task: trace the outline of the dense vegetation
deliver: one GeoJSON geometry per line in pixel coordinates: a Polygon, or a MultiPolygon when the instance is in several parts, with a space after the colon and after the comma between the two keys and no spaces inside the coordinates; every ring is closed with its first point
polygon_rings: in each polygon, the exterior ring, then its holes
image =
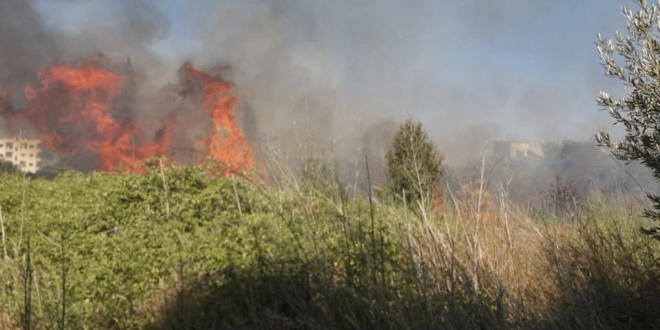
{"type": "Polygon", "coordinates": [[[209,176],[202,167],[158,167],[141,175],[66,172],[52,179],[27,178],[17,174],[0,175],[0,201],[3,229],[0,304],[0,328],[46,329],[140,329],[323,328],[328,329],[535,328],[649,328],[660,311],[659,269],[656,243],[634,233],[641,220],[637,209],[617,206],[613,196],[592,195],[570,219],[548,221],[541,215],[525,214],[509,201],[482,191],[450,191],[446,201],[419,212],[408,212],[402,205],[373,197],[373,214],[367,198],[352,194],[333,179],[333,167],[315,159],[301,175],[287,177],[266,187],[238,178],[227,179],[209,176]]]}

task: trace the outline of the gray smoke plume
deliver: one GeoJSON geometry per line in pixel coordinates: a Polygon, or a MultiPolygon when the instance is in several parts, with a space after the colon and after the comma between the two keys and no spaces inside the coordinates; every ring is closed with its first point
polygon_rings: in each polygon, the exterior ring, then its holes
{"type": "Polygon", "coordinates": [[[593,45],[596,31],[611,35],[625,23],[614,0],[535,2],[515,0],[473,0],[454,3],[423,0],[402,1],[242,0],[184,2],[145,0],[134,1],[66,0],[7,0],[0,2],[0,44],[6,46],[0,54],[0,87],[9,91],[13,105],[22,107],[22,89],[40,66],[59,61],[73,61],[100,52],[122,67],[130,57],[134,88],[124,95],[116,111],[132,114],[140,124],[147,139],[157,132],[166,117],[175,114],[186,130],[175,132],[175,140],[183,146],[208,133],[209,125],[195,103],[199,99],[178,97],[182,82],[177,72],[185,60],[207,69],[221,64],[231,67],[225,77],[234,82],[242,102],[237,115],[247,135],[293,155],[306,144],[345,159],[362,159],[366,151],[374,169],[382,166],[382,157],[401,119],[409,115],[422,122],[445,155],[445,164],[461,165],[488,152],[488,143],[495,139],[517,139],[541,141],[569,138],[585,139],[610,122],[606,113],[599,113],[594,101],[597,90],[605,89],[616,95],[619,84],[604,79],[593,45]]]}
{"type": "Polygon", "coordinates": [[[0,82],[7,84],[9,80],[14,81],[21,80],[51,59],[58,56],[59,50],[52,36],[45,28],[38,13],[33,9],[33,0],[5,0],[0,3],[0,42],[3,46],[0,55],[0,82]]]}
{"type": "MultiPolygon", "coordinates": [[[[258,121],[270,123],[263,129],[288,146],[309,142],[309,130],[315,133],[314,142],[327,146],[331,142],[345,146],[346,153],[356,152],[354,143],[341,141],[348,139],[357,140],[368,127],[382,121],[398,121],[409,114],[423,122],[447,156],[447,163],[460,163],[468,157],[482,155],[484,144],[498,138],[549,140],[561,138],[586,138],[609,122],[607,116],[599,113],[594,101],[596,93],[600,88],[617,89],[612,82],[596,78],[603,76],[593,46],[595,32],[613,33],[618,15],[617,4],[592,1],[579,4],[552,5],[511,0],[489,1],[468,1],[457,4],[437,4],[426,1],[290,1],[228,1],[217,7],[199,29],[202,36],[197,49],[187,56],[195,61],[211,64],[230,63],[234,71],[232,78],[255,110],[258,121]],[[514,74],[507,69],[503,57],[520,49],[539,55],[533,62],[520,62],[519,70],[530,71],[528,75],[514,74]],[[555,19],[565,16],[586,25],[573,30],[545,17],[550,15],[555,19]],[[474,45],[499,53],[495,58],[486,53],[471,60],[474,45]],[[441,47],[438,58],[429,57],[428,47],[441,47]],[[476,126],[490,128],[474,134],[476,126]],[[541,32],[546,39],[534,38],[541,32]],[[316,96],[324,101],[309,101],[316,96]]],[[[188,16],[200,17],[198,10],[210,8],[202,5],[188,10],[188,16]]]]}
{"type": "MultiPolygon", "coordinates": [[[[0,2],[0,44],[3,48],[0,52],[0,92],[5,92],[8,103],[6,106],[21,107],[25,105],[25,101],[23,97],[23,88],[26,83],[34,82],[34,71],[59,54],[59,49],[52,36],[42,25],[40,15],[33,9],[33,0],[8,0],[0,2]]],[[[13,135],[18,133],[15,127],[0,116],[0,135],[13,135]]],[[[0,110],[4,111],[12,109],[5,108],[0,110]]]]}

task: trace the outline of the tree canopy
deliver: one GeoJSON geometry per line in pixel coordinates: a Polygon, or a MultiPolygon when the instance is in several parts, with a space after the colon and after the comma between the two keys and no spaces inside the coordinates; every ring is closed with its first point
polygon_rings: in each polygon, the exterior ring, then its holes
{"type": "MultiPolygon", "coordinates": [[[[658,4],[650,5],[644,0],[634,0],[639,8],[634,11],[622,6],[622,13],[627,19],[627,36],[617,30],[616,41],[605,40],[598,34],[597,48],[607,76],[620,80],[625,87],[626,95],[616,102],[607,92],[601,91],[597,99],[598,104],[608,110],[616,123],[624,126],[626,133],[623,140],[615,141],[605,132],[598,133],[596,137],[599,144],[609,148],[615,157],[626,162],[638,161],[652,169],[655,179],[660,179],[660,23],[659,19],[660,9],[658,4]],[[624,61],[623,65],[616,64],[615,53],[624,61]]],[[[646,193],[653,203],[653,209],[646,210],[646,215],[656,221],[660,221],[660,196],[646,193]]],[[[643,230],[647,233],[660,240],[660,224],[643,230]]]]}
{"type": "Polygon", "coordinates": [[[443,158],[437,150],[436,146],[423,129],[421,123],[416,123],[411,119],[407,119],[399,128],[386,155],[387,165],[386,172],[387,188],[395,195],[405,199],[408,204],[418,200],[422,202],[428,201],[433,193],[434,186],[442,174],[441,162],[443,158]]]}

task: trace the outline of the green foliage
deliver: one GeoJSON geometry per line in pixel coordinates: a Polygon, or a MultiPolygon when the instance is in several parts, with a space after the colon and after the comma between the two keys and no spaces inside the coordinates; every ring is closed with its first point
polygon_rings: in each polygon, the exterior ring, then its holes
{"type": "MultiPolygon", "coordinates": [[[[627,132],[624,141],[612,141],[608,133],[599,133],[596,137],[599,144],[608,147],[618,159],[626,161],[638,160],[652,170],[656,179],[660,179],[660,153],[658,149],[660,142],[660,93],[660,39],[657,34],[660,30],[660,6],[657,4],[649,6],[645,0],[635,0],[639,7],[637,11],[621,8],[628,21],[627,28],[628,36],[617,31],[615,44],[610,40],[604,40],[598,35],[598,50],[607,75],[621,81],[626,88],[627,95],[615,102],[608,93],[601,91],[597,101],[599,105],[608,109],[616,124],[622,124],[627,132]],[[625,66],[618,65],[613,56],[615,51],[625,60],[625,66]]],[[[654,210],[647,210],[645,214],[656,221],[660,221],[660,196],[647,194],[654,205],[654,210]]],[[[644,231],[660,240],[660,224],[644,231]]]]}
{"type": "MultiPolygon", "coordinates": [[[[114,323],[122,329],[146,321],[138,314],[138,305],[154,288],[154,283],[169,278],[176,264],[182,260],[193,260],[198,267],[221,266],[231,262],[246,263],[235,255],[248,259],[251,254],[249,247],[242,244],[246,228],[243,223],[258,223],[268,211],[264,211],[263,199],[257,194],[246,192],[254,189],[239,180],[208,179],[199,167],[167,170],[168,191],[163,190],[163,177],[156,171],[143,175],[113,175],[94,173],[87,175],[68,172],[52,180],[35,179],[25,183],[25,200],[22,195],[24,180],[19,176],[4,176],[0,178],[0,202],[5,223],[9,247],[16,261],[25,253],[24,235],[29,234],[32,239],[32,258],[36,274],[41,274],[34,284],[46,288],[57,287],[59,280],[61,255],[57,247],[65,243],[68,273],[67,283],[68,323],[73,328],[82,328],[84,324],[97,324],[92,328],[102,328],[114,323]],[[238,216],[234,187],[239,193],[243,219],[238,216]]],[[[44,322],[57,314],[55,310],[33,309],[36,320],[44,322]]],[[[21,291],[9,286],[3,293],[17,298],[21,291]]]]}
{"type": "Polygon", "coordinates": [[[442,174],[441,163],[443,159],[433,142],[424,131],[420,123],[416,123],[408,118],[400,127],[396,134],[391,146],[386,155],[387,163],[386,174],[387,186],[390,192],[401,199],[405,190],[405,198],[408,205],[419,200],[423,202],[429,201],[434,191],[434,187],[442,174]]]}
{"type": "Polygon", "coordinates": [[[337,191],[330,190],[327,171],[313,175],[317,165],[326,168],[317,161],[310,161],[307,173],[299,180],[312,190],[301,196],[299,191],[262,190],[237,178],[209,177],[201,167],[169,168],[147,171],[144,175],[65,172],[52,179],[23,177],[19,175],[0,174],[0,205],[7,237],[8,261],[0,269],[0,304],[18,318],[25,308],[24,297],[31,293],[30,319],[35,330],[61,323],[62,269],[66,267],[66,328],[79,329],[137,329],[154,322],[153,306],[147,307],[154,295],[173,281],[180,266],[185,263],[186,279],[193,283],[198,276],[211,276],[213,286],[234,285],[226,276],[212,276],[233,271],[240,277],[259,275],[252,270],[259,269],[266,275],[278,269],[289,274],[315,260],[314,267],[331,267],[344,273],[342,283],[370,292],[375,284],[371,281],[373,264],[380,263],[378,279],[382,280],[399,247],[392,238],[393,226],[384,224],[377,228],[377,253],[373,253],[367,239],[370,220],[368,204],[362,200],[345,201],[343,208],[337,191]],[[29,291],[20,275],[27,252],[26,239],[30,236],[30,254],[34,282],[29,291]]]}
{"type": "MultiPolygon", "coordinates": [[[[210,177],[201,167],[154,167],[142,175],[64,172],[51,179],[0,173],[0,206],[6,237],[7,257],[0,264],[0,329],[28,323],[31,329],[211,329],[215,328],[428,329],[514,329],[561,328],[578,323],[585,328],[599,328],[599,313],[612,316],[608,325],[649,324],[616,312],[656,315],[658,293],[644,294],[658,279],[657,255],[646,254],[660,244],[642,236],[622,235],[623,245],[613,240],[590,241],[597,233],[578,238],[573,246],[548,235],[548,253],[554,263],[547,272],[531,278],[524,297],[515,296],[517,283],[542,267],[542,250],[524,251],[543,245],[538,237],[548,234],[537,228],[526,233],[519,228],[530,225],[529,216],[519,219],[481,221],[453,216],[454,209],[426,222],[408,220],[408,211],[396,203],[369,203],[366,198],[351,196],[333,180],[333,168],[314,158],[291,186],[260,188],[237,178],[210,177]],[[550,306],[537,314],[537,295],[548,295],[537,289],[539,277],[563,285],[550,306]],[[635,309],[603,302],[601,298],[620,299],[635,309]],[[507,266],[513,271],[514,279],[503,276],[507,266]],[[580,306],[580,315],[574,315],[573,305],[580,306]],[[631,236],[641,244],[627,244],[631,236]],[[507,241],[509,228],[514,241],[507,241]],[[557,255],[557,246],[567,250],[557,255]],[[533,257],[518,257],[523,252],[533,257]]],[[[579,205],[578,217],[586,222],[633,217],[634,211],[620,215],[610,203],[579,205]]]]}

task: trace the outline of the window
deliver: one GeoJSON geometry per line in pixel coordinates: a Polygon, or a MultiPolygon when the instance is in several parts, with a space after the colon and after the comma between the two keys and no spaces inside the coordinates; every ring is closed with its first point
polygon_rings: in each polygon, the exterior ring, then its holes
{"type": "Polygon", "coordinates": [[[34,147],[34,144],[30,144],[29,147],[30,149],[34,149],[35,145],[34,147]]]}
{"type": "Polygon", "coordinates": [[[7,149],[11,149],[9,150],[13,149],[13,143],[6,143],[6,144],[7,149]]]}
{"type": "Polygon", "coordinates": [[[20,164],[21,167],[25,167],[26,166],[26,162],[25,161],[21,161],[20,164]]]}
{"type": "Polygon", "coordinates": [[[33,163],[31,163],[27,164],[31,167],[33,166],[33,163]]]}
{"type": "Polygon", "coordinates": [[[13,153],[11,152],[6,152],[5,157],[6,155],[6,157],[11,159],[13,155],[13,153]]]}
{"type": "Polygon", "coordinates": [[[29,154],[29,157],[33,157],[35,155],[33,154],[29,154]]]}
{"type": "Polygon", "coordinates": [[[25,157],[25,154],[23,153],[22,152],[21,157],[25,157]]]}
{"type": "Polygon", "coordinates": [[[3,148],[4,146],[1,142],[0,144],[0,148],[3,148]]]}

